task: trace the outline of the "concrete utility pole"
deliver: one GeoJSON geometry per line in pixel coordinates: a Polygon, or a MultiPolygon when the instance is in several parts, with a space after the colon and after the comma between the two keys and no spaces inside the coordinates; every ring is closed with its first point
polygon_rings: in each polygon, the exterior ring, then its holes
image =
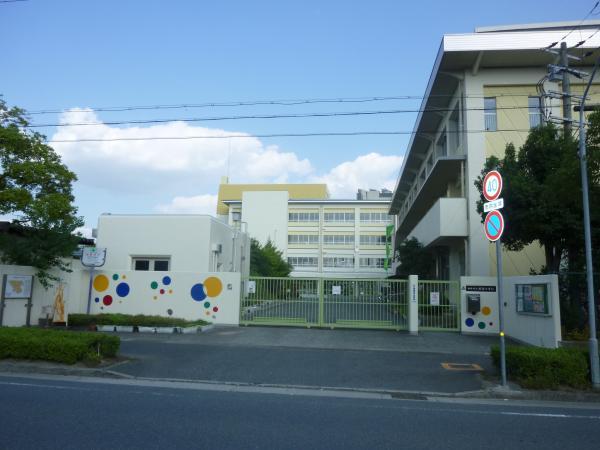
{"type": "Polygon", "coordinates": [[[559,64],[565,69],[562,73],[562,92],[563,120],[563,124],[565,135],[571,133],[572,125],[572,115],[571,92],[570,80],[568,68],[569,67],[568,54],[568,50],[566,42],[562,42],[560,48],[560,60],[559,64]]]}

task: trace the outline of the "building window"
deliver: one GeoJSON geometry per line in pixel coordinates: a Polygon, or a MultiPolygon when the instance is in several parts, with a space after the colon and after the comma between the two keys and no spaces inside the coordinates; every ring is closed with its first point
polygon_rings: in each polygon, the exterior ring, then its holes
{"type": "Polygon", "coordinates": [[[304,257],[288,257],[288,263],[294,267],[317,267],[317,257],[306,257],[302,256],[304,257]]]}
{"type": "Polygon", "coordinates": [[[323,263],[324,267],[335,268],[348,268],[354,267],[354,257],[323,257],[323,263]]]}
{"type": "Polygon", "coordinates": [[[133,257],[132,260],[132,264],[133,270],[138,271],[170,271],[170,257],[133,257]]]}
{"type": "Polygon", "coordinates": [[[369,258],[360,258],[360,267],[363,268],[383,268],[384,266],[384,258],[378,258],[373,257],[369,258]]]}
{"type": "Polygon", "coordinates": [[[367,213],[360,213],[360,223],[391,223],[393,217],[384,212],[369,212],[367,213]]]}
{"type": "Polygon", "coordinates": [[[295,245],[302,245],[319,244],[319,235],[288,235],[288,244],[295,245]]]}
{"type": "Polygon", "coordinates": [[[288,218],[289,222],[319,222],[319,212],[290,212],[288,218]]]}
{"type": "Polygon", "coordinates": [[[323,243],[326,245],[354,245],[354,235],[323,235],[323,243]]]}
{"type": "Polygon", "coordinates": [[[497,120],[496,101],[496,97],[485,97],[484,100],[484,113],[485,131],[497,131],[497,120]]]}
{"type": "Polygon", "coordinates": [[[346,212],[338,212],[334,213],[324,213],[324,222],[337,222],[339,223],[354,222],[355,218],[354,213],[346,212]]]}
{"type": "Polygon", "coordinates": [[[385,245],[386,243],[386,236],[384,235],[361,235],[360,238],[360,244],[363,245],[385,245]]]}
{"type": "Polygon", "coordinates": [[[536,96],[529,96],[528,100],[529,120],[530,128],[534,128],[540,126],[542,121],[541,106],[541,101],[540,97],[536,96]]]}

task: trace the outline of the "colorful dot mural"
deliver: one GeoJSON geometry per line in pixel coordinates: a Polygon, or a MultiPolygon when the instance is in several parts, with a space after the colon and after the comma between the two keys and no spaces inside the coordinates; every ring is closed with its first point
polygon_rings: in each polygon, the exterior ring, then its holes
{"type": "MultiPolygon", "coordinates": [[[[109,306],[113,304],[114,296],[115,295],[122,298],[126,297],[131,293],[131,289],[128,283],[123,281],[117,284],[114,291],[114,295],[105,291],[109,291],[111,287],[111,280],[116,283],[120,279],[126,279],[125,275],[119,276],[121,275],[114,273],[110,278],[106,275],[100,274],[95,277],[93,281],[93,288],[98,293],[106,293],[101,300],[100,297],[95,297],[94,301],[98,303],[102,302],[103,306],[109,306]]],[[[103,309],[102,305],[100,309],[103,309]]]]}
{"type": "Polygon", "coordinates": [[[489,306],[484,306],[481,310],[482,314],[486,316],[490,315],[492,310],[491,309],[489,306]]]}
{"type": "MultiPolygon", "coordinates": [[[[163,295],[167,294],[171,294],[173,293],[173,289],[166,289],[165,290],[166,286],[170,286],[172,283],[172,278],[169,276],[165,276],[159,281],[155,280],[150,283],[150,287],[154,290],[158,290],[158,294],[163,295]],[[161,285],[162,282],[162,287],[161,285]]],[[[157,295],[152,297],[156,300],[157,299],[157,295]]]]}
{"type": "Polygon", "coordinates": [[[203,306],[206,310],[205,313],[208,317],[212,315],[212,319],[216,319],[216,314],[219,310],[218,306],[214,305],[214,302],[218,296],[223,292],[223,285],[221,281],[218,277],[212,276],[207,278],[202,282],[197,283],[193,285],[190,291],[190,295],[193,300],[199,302],[203,302],[203,306]],[[210,301],[206,300],[208,296],[212,300],[210,301]]]}
{"type": "Polygon", "coordinates": [[[472,327],[474,324],[475,323],[473,319],[471,318],[467,318],[465,321],[465,325],[468,327],[472,327]]]}

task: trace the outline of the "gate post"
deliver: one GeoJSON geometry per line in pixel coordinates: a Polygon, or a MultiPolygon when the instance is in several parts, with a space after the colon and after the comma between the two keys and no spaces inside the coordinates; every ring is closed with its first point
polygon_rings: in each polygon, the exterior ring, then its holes
{"type": "Polygon", "coordinates": [[[409,275],[408,282],[409,295],[408,308],[408,330],[410,334],[417,335],[418,333],[419,322],[418,313],[418,275],[409,275]]]}

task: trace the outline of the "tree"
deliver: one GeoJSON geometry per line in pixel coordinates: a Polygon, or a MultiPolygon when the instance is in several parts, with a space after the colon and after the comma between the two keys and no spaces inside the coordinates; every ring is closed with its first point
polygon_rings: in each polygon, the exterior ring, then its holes
{"type": "MultiPolygon", "coordinates": [[[[502,239],[503,245],[510,250],[517,251],[537,240],[543,245],[546,259],[545,271],[557,274],[565,258],[574,257],[583,248],[582,200],[577,151],[577,142],[569,135],[565,135],[554,125],[548,124],[532,129],[523,145],[517,153],[513,144],[507,144],[504,157],[500,159],[494,156],[487,158],[484,169],[474,184],[482,193],[484,173],[496,168],[503,176],[504,185],[502,195],[505,205],[503,211],[506,226],[502,239]]],[[[594,125],[590,128],[590,143],[596,143],[595,151],[590,144],[590,183],[593,202],[599,202],[598,188],[600,154],[597,143],[600,143],[600,116],[596,113],[590,119],[594,125]]],[[[484,198],[482,194],[477,207],[483,221],[484,216],[483,209],[484,198]]],[[[599,211],[595,208],[595,220],[597,223],[599,211]]]]}
{"type": "Polygon", "coordinates": [[[27,130],[28,123],[24,110],[14,107],[9,109],[4,101],[0,98],[0,214],[14,216],[12,226],[16,233],[10,234],[0,234],[0,260],[7,263],[32,266],[38,269],[37,275],[41,283],[47,287],[51,281],[59,279],[50,273],[51,269],[69,270],[62,258],[70,258],[79,241],[79,237],[73,234],[77,228],[83,225],[83,220],[76,215],[77,210],[73,205],[72,183],[78,178],[61,161],[60,157],[53,148],[44,143],[46,136],[27,130]]]}
{"type": "Polygon", "coordinates": [[[434,278],[435,275],[433,255],[427,250],[423,246],[415,237],[405,240],[399,245],[397,252],[400,263],[396,270],[395,278],[408,278],[409,275],[417,275],[421,278],[428,279],[434,278]]]}
{"type": "Polygon", "coordinates": [[[250,274],[253,276],[288,277],[292,269],[291,265],[283,259],[283,254],[270,240],[263,246],[255,239],[251,239],[251,251],[250,274]]]}

